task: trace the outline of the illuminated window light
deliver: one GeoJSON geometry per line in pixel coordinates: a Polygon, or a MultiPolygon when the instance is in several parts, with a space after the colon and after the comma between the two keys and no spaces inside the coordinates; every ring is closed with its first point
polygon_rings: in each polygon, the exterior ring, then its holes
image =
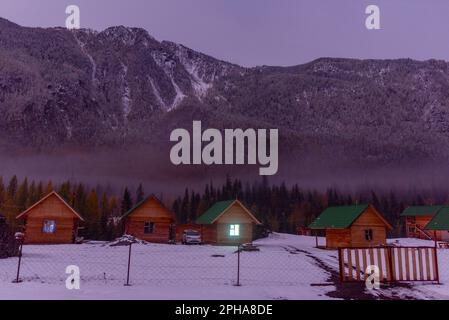
{"type": "Polygon", "coordinates": [[[230,225],[230,236],[232,237],[236,237],[240,236],[240,225],[230,225]]]}
{"type": "Polygon", "coordinates": [[[42,228],[43,233],[48,234],[54,234],[56,231],[56,221],[52,220],[45,220],[43,224],[43,230],[42,228]]]}

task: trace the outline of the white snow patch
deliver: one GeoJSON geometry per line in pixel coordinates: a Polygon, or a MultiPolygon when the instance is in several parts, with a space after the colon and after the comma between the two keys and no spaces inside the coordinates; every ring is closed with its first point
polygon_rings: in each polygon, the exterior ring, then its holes
{"type": "Polygon", "coordinates": [[[149,76],[148,77],[149,82],[150,80],[150,84],[152,88],[153,94],[155,95],[156,99],[161,107],[164,109],[167,109],[167,107],[165,103],[160,94],[160,92],[158,88],[157,88],[153,79],[149,76]]]}
{"type": "Polygon", "coordinates": [[[121,79],[123,90],[122,99],[123,113],[125,121],[127,121],[129,115],[132,110],[131,89],[126,79],[128,71],[128,67],[122,62],[121,63],[122,68],[121,79]]]}
{"type": "Polygon", "coordinates": [[[91,80],[94,85],[97,85],[99,81],[98,80],[96,77],[97,67],[97,65],[92,55],[88,53],[87,49],[86,48],[86,43],[84,43],[76,37],[75,33],[74,36],[83,54],[89,59],[92,69],[91,76],[91,80]]]}
{"type": "Polygon", "coordinates": [[[190,76],[191,83],[196,95],[200,100],[207,94],[208,90],[212,87],[212,82],[216,79],[216,75],[215,71],[209,78],[207,81],[204,75],[204,67],[204,63],[201,59],[189,58],[187,55],[187,49],[180,45],[177,45],[176,55],[183,66],[190,76]]]}
{"type": "Polygon", "coordinates": [[[158,52],[152,52],[152,56],[157,65],[163,70],[166,75],[170,80],[175,91],[175,96],[171,105],[167,107],[165,103],[164,103],[166,111],[171,111],[177,108],[181,103],[186,96],[182,91],[175,81],[174,76],[174,70],[176,66],[176,62],[169,59],[166,53],[158,52]]]}
{"type": "Polygon", "coordinates": [[[171,81],[176,93],[172,104],[168,111],[171,111],[177,108],[186,96],[179,87],[176,83],[172,77],[171,80],[171,81]]]}

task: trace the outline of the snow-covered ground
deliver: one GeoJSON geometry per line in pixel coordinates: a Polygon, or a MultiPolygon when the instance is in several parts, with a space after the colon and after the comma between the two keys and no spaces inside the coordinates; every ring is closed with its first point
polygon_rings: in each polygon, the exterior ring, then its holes
{"type": "MultiPolygon", "coordinates": [[[[17,258],[0,260],[0,299],[169,299],[173,300],[188,299],[213,299],[217,300],[236,299],[308,299],[359,298],[369,296],[415,298],[449,298],[449,274],[445,267],[449,261],[449,250],[439,250],[440,274],[442,285],[416,284],[410,287],[386,288],[376,292],[367,291],[360,285],[351,291],[338,282],[338,269],[337,252],[315,248],[315,238],[282,234],[273,234],[269,238],[258,240],[259,252],[242,252],[240,256],[240,286],[236,286],[238,256],[234,247],[165,245],[153,244],[134,244],[132,250],[130,281],[133,286],[125,287],[129,251],[127,247],[112,247],[104,243],[92,243],[80,245],[40,246],[24,246],[22,268],[19,276],[23,282],[18,284],[12,283],[17,270],[17,258]],[[68,265],[75,265],[80,268],[81,278],[81,290],[67,290],[64,283],[68,276],[65,272],[68,265]]],[[[401,239],[395,244],[410,245],[433,245],[428,241],[401,239]]]]}

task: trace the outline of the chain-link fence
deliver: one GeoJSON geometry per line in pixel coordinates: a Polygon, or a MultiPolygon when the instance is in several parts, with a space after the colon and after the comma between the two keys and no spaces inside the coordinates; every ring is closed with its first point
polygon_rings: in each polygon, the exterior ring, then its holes
{"type": "MultiPolygon", "coordinates": [[[[128,282],[132,285],[145,285],[159,287],[169,287],[190,286],[197,287],[242,285],[247,286],[288,287],[309,288],[314,285],[328,285],[337,283],[339,266],[337,251],[325,250],[314,248],[314,238],[304,237],[294,246],[269,241],[258,243],[253,251],[240,250],[236,247],[201,245],[197,246],[135,243],[131,245],[113,246],[109,243],[92,242],[79,245],[23,245],[19,277],[20,282],[64,285],[69,276],[66,272],[66,268],[73,265],[79,267],[81,283],[97,286],[122,286],[128,282]]],[[[0,259],[0,282],[10,282],[16,280],[17,276],[19,257],[0,259]]],[[[449,249],[437,248],[437,257],[440,285],[449,285],[449,249]]],[[[423,261],[427,258],[424,252],[423,261]]],[[[360,259],[363,261],[363,253],[360,259]]],[[[413,267],[410,271],[412,275],[413,267]]]]}
{"type": "MultiPolygon", "coordinates": [[[[236,247],[206,245],[202,246],[147,244],[135,244],[123,246],[111,246],[105,243],[89,243],[80,245],[23,245],[19,279],[23,282],[38,282],[48,284],[64,283],[67,279],[66,268],[72,265],[79,267],[81,282],[105,285],[122,285],[128,282],[128,270],[130,285],[145,284],[160,286],[194,285],[199,286],[241,285],[262,286],[266,285],[289,286],[304,284],[322,279],[313,279],[317,267],[313,264],[313,260],[293,248],[274,245],[260,245],[249,251],[236,247]]],[[[0,281],[11,281],[17,278],[18,257],[0,260],[0,281]]]]}

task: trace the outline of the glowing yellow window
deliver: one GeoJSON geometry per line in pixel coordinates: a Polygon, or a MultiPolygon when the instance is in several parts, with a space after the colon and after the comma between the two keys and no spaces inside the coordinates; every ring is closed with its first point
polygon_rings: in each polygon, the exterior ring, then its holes
{"type": "Polygon", "coordinates": [[[232,237],[236,237],[240,236],[240,225],[236,224],[234,225],[230,225],[230,236],[232,237]]]}

